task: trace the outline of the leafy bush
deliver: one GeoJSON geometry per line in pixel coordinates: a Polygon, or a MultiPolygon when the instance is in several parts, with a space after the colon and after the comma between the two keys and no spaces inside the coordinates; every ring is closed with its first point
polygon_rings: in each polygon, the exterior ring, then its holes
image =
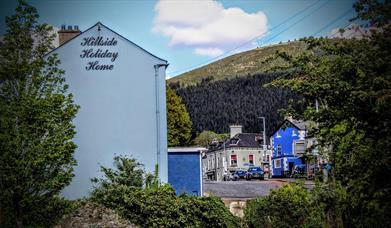
{"type": "Polygon", "coordinates": [[[231,214],[224,204],[220,198],[216,197],[199,197],[193,196],[183,195],[178,198],[181,202],[180,214],[182,219],[184,220],[182,226],[187,227],[239,227],[239,221],[236,217],[231,214]]]}
{"type": "Polygon", "coordinates": [[[114,158],[116,169],[101,167],[105,177],[101,179],[93,179],[94,183],[98,184],[92,193],[91,198],[94,201],[104,205],[109,208],[116,210],[121,216],[127,219],[131,222],[142,227],[239,227],[238,219],[232,215],[219,198],[211,197],[200,197],[183,195],[178,198],[174,189],[169,185],[165,184],[160,186],[153,184],[148,184],[147,181],[151,179],[156,179],[156,174],[146,174],[142,168],[142,165],[132,158],[118,156],[114,158]]]}
{"type": "Polygon", "coordinates": [[[302,184],[288,184],[279,189],[272,190],[268,196],[249,201],[245,210],[245,219],[249,227],[259,227],[263,226],[272,227],[300,227],[305,225],[312,224],[319,227],[321,225],[316,220],[317,214],[311,213],[311,204],[310,193],[304,188],[302,184]]]}
{"type": "Polygon", "coordinates": [[[279,189],[272,190],[270,195],[249,201],[245,210],[245,220],[249,227],[260,227],[260,226],[275,227],[343,227],[344,214],[346,214],[348,202],[346,192],[342,187],[331,184],[321,184],[317,183],[315,187],[310,191],[304,188],[303,184],[294,183],[286,185],[279,189]]]}

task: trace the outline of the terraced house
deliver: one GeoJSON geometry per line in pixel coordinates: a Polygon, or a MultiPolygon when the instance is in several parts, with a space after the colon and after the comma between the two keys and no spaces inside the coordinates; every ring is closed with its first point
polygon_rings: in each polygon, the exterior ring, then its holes
{"type": "MultiPolygon", "coordinates": [[[[214,142],[209,149],[203,156],[203,169],[204,179],[222,181],[226,175],[239,169],[246,170],[252,166],[258,166],[264,169],[266,176],[269,171],[269,166],[271,159],[271,151],[266,144],[264,146],[262,133],[242,133],[242,125],[230,125],[230,138],[227,140],[219,142],[214,142]]],[[[269,142],[265,139],[265,143],[269,142]]]]}

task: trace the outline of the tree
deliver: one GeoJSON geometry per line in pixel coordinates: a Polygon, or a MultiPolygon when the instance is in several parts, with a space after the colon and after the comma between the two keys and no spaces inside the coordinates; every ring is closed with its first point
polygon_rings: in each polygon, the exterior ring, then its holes
{"type": "Polygon", "coordinates": [[[184,146],[188,144],[191,138],[192,124],[189,114],[186,109],[185,105],[183,103],[181,98],[169,87],[167,87],[166,98],[167,96],[167,116],[168,138],[168,146],[184,146]]]}
{"type": "Polygon", "coordinates": [[[238,219],[230,213],[228,209],[220,199],[216,197],[203,197],[183,195],[178,197],[174,189],[169,184],[155,185],[148,185],[148,176],[157,177],[157,173],[153,174],[145,173],[142,164],[138,163],[134,158],[124,157],[114,157],[114,168],[109,168],[101,167],[104,177],[99,179],[95,178],[93,180],[97,185],[92,194],[92,200],[117,211],[123,217],[135,224],[141,227],[239,227],[238,219]]]}
{"type": "Polygon", "coordinates": [[[391,149],[391,38],[390,18],[391,6],[389,1],[382,2],[363,0],[355,4],[359,19],[368,20],[370,24],[378,26],[378,32],[372,31],[371,35],[359,40],[355,39],[317,39],[313,38],[305,39],[312,51],[295,58],[287,55],[283,56],[297,72],[296,77],[289,79],[274,80],[273,85],[289,88],[303,97],[307,107],[305,111],[296,115],[302,118],[315,121],[318,125],[310,133],[316,136],[320,147],[329,158],[333,166],[333,173],[336,179],[346,190],[349,204],[344,214],[344,222],[346,226],[360,226],[372,227],[390,225],[389,220],[391,213],[391,181],[391,149]],[[318,112],[314,107],[316,100],[320,106],[318,112]]]}
{"type": "Polygon", "coordinates": [[[218,140],[220,136],[214,132],[212,131],[204,131],[198,135],[194,140],[194,143],[199,146],[205,147],[209,147],[209,146],[214,140],[218,140]]]}
{"type": "Polygon", "coordinates": [[[74,126],[72,122],[79,108],[73,102],[72,95],[67,93],[67,86],[63,77],[64,71],[58,68],[60,62],[55,55],[44,56],[52,47],[54,36],[51,32],[51,27],[46,24],[37,24],[38,14],[36,9],[23,1],[19,1],[15,14],[6,18],[6,24],[8,28],[0,48],[0,203],[0,210],[4,216],[0,220],[0,226],[50,226],[63,214],[66,203],[59,195],[60,191],[71,182],[73,167],[76,163],[73,157],[76,145],[71,141],[75,134],[74,126]]]}

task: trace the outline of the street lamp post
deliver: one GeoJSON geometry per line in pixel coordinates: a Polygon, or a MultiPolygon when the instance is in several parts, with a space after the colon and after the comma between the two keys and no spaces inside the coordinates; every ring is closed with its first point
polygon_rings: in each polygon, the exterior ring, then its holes
{"type": "Polygon", "coordinates": [[[265,121],[265,117],[257,117],[263,120],[263,149],[266,150],[266,136],[265,121]]]}
{"type": "MultiPolygon", "coordinates": [[[[266,128],[265,117],[259,117],[257,118],[262,119],[263,125],[263,152],[267,151],[266,142],[266,128]]],[[[271,164],[270,161],[268,161],[269,165],[268,163],[268,175],[270,179],[271,164]]]]}

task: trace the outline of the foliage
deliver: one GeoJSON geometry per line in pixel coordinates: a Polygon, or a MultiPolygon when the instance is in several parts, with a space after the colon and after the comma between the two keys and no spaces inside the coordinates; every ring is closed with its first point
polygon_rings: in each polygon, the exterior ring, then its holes
{"type": "Polygon", "coordinates": [[[276,73],[249,75],[246,77],[240,77],[230,80],[221,80],[214,82],[206,80],[193,86],[181,87],[176,84],[170,84],[182,98],[188,110],[193,123],[193,135],[199,134],[203,131],[208,130],[218,133],[225,133],[229,132],[229,124],[242,124],[244,132],[254,133],[259,132],[263,129],[262,121],[256,117],[263,116],[266,118],[266,123],[267,132],[271,133],[283,119],[279,114],[280,109],[287,107],[290,99],[298,100],[298,96],[286,89],[274,88],[266,88],[259,86],[268,83],[280,76],[282,74],[276,73]]]}
{"type": "Polygon", "coordinates": [[[231,214],[224,204],[220,198],[216,197],[200,197],[184,195],[180,195],[179,199],[181,203],[180,213],[183,220],[182,227],[239,227],[239,221],[236,217],[231,214]]]}
{"type": "Polygon", "coordinates": [[[314,189],[310,191],[305,188],[302,183],[291,183],[280,188],[272,190],[269,196],[257,198],[248,202],[245,211],[245,217],[248,227],[260,227],[264,226],[269,227],[342,227],[342,209],[345,205],[346,193],[342,188],[318,183],[314,189]]]}
{"type": "Polygon", "coordinates": [[[194,140],[194,143],[199,146],[205,147],[206,149],[210,145],[212,141],[217,140],[219,137],[219,135],[212,131],[204,131],[198,135],[194,140]]]}
{"type": "Polygon", "coordinates": [[[167,102],[167,112],[168,144],[170,146],[185,146],[189,143],[191,136],[191,130],[192,125],[189,114],[187,111],[185,106],[182,101],[181,97],[177,96],[174,90],[167,86],[166,96],[167,102]]]}
{"type": "Polygon", "coordinates": [[[262,226],[277,227],[299,227],[305,224],[310,214],[309,208],[310,204],[309,194],[305,188],[301,185],[293,184],[288,184],[279,189],[272,190],[268,196],[249,201],[245,210],[245,219],[247,222],[249,227],[258,227],[262,226]]]}
{"type": "Polygon", "coordinates": [[[105,177],[104,179],[93,179],[98,185],[93,192],[91,199],[108,207],[117,211],[120,215],[133,223],[142,227],[238,227],[238,220],[231,214],[220,199],[216,198],[190,196],[184,195],[177,197],[175,191],[171,186],[167,185],[149,187],[145,185],[145,178],[146,174],[142,170],[142,166],[135,159],[123,157],[117,158],[116,156],[115,161],[116,170],[101,167],[105,177]]]}
{"type": "Polygon", "coordinates": [[[73,103],[72,95],[67,93],[67,86],[63,75],[64,71],[58,68],[60,62],[55,55],[44,56],[51,49],[54,36],[50,33],[52,28],[46,24],[37,24],[38,15],[36,9],[24,2],[20,1],[13,16],[6,17],[6,24],[8,28],[0,47],[0,174],[0,216],[4,215],[0,220],[0,226],[51,226],[62,214],[66,208],[68,203],[59,196],[60,191],[71,182],[73,167],[76,163],[73,157],[76,145],[71,141],[75,134],[74,126],[72,122],[79,108],[73,103]]]}
{"type": "Polygon", "coordinates": [[[389,1],[380,2],[368,0],[363,0],[355,4],[360,19],[368,19],[371,24],[382,26],[378,32],[373,31],[372,35],[360,40],[354,39],[318,39],[312,38],[306,39],[311,51],[296,58],[286,54],[285,58],[290,65],[289,68],[293,68],[299,72],[295,78],[274,80],[273,85],[288,88],[302,96],[307,107],[305,111],[297,114],[302,118],[315,121],[318,125],[311,133],[316,136],[320,147],[329,158],[334,168],[333,173],[337,182],[347,191],[347,203],[343,221],[345,226],[372,227],[390,225],[391,207],[391,181],[391,155],[390,151],[391,145],[391,29],[389,22],[391,5],[389,1]],[[318,113],[314,107],[315,99],[320,105],[318,113]]]}

